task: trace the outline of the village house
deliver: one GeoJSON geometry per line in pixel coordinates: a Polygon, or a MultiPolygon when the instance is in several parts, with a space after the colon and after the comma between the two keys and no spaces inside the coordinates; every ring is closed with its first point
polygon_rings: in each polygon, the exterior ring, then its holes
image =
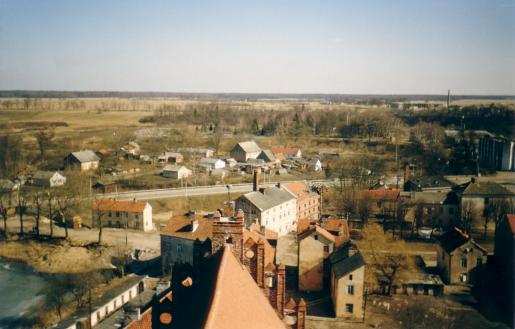
{"type": "Polygon", "coordinates": [[[491,203],[498,201],[504,200],[513,202],[515,195],[505,187],[495,182],[483,181],[473,177],[470,182],[457,186],[455,189],[458,195],[461,195],[461,206],[462,214],[469,213],[473,219],[472,226],[481,226],[483,223],[482,218],[486,207],[491,203]]]}
{"type": "Polygon", "coordinates": [[[295,147],[272,147],[271,150],[274,155],[281,154],[285,157],[290,159],[295,158],[302,158],[302,153],[300,149],[295,147]]]}
{"type": "Polygon", "coordinates": [[[116,181],[104,177],[100,179],[92,185],[92,189],[98,190],[102,193],[111,193],[116,191],[117,190],[117,186],[116,181]]]}
{"type": "Polygon", "coordinates": [[[297,203],[297,219],[305,219],[318,220],[320,216],[320,208],[321,196],[310,188],[307,184],[300,182],[293,182],[289,183],[281,183],[279,186],[294,195],[296,199],[297,203]]]}
{"type": "Polygon", "coordinates": [[[333,304],[336,317],[350,319],[363,319],[364,315],[364,306],[365,260],[359,251],[349,242],[336,251],[330,256],[331,278],[330,276],[331,288],[331,297],[333,304]]]}
{"type": "Polygon", "coordinates": [[[259,160],[263,160],[265,164],[270,164],[273,166],[280,164],[280,162],[274,155],[270,150],[262,150],[260,154],[258,155],[257,159],[259,160]]]}
{"type": "Polygon", "coordinates": [[[455,227],[454,229],[449,231],[440,237],[437,247],[437,266],[445,282],[451,284],[469,284],[474,282],[474,272],[478,271],[487,262],[487,251],[473,240],[470,236],[459,229],[455,227]]]}
{"type": "Polygon", "coordinates": [[[152,207],[148,202],[138,201],[122,201],[111,199],[101,199],[94,202],[92,209],[93,226],[98,227],[112,227],[119,228],[126,227],[132,229],[142,230],[146,232],[153,230],[152,213],[152,207]]]}
{"type": "Polygon", "coordinates": [[[365,201],[369,203],[371,212],[377,218],[385,219],[394,218],[396,213],[397,205],[399,198],[400,194],[399,190],[391,189],[393,190],[366,190],[359,193],[358,198],[364,199],[365,201]]]}
{"type": "Polygon", "coordinates": [[[230,156],[237,161],[242,163],[247,162],[248,159],[255,159],[259,156],[261,152],[261,148],[257,144],[255,141],[251,140],[252,141],[247,141],[236,144],[230,152],[230,156]]]}
{"type": "Polygon", "coordinates": [[[242,209],[245,214],[247,228],[253,223],[256,223],[269,229],[278,232],[279,236],[292,231],[296,231],[297,227],[297,210],[296,199],[294,195],[284,189],[274,186],[263,188],[259,187],[259,174],[256,170],[254,174],[253,191],[243,195],[236,200],[236,209],[242,209]]]}
{"type": "Polygon", "coordinates": [[[190,213],[183,215],[175,216],[171,218],[164,229],[160,232],[161,248],[161,261],[163,273],[173,273],[175,267],[185,267],[185,265],[192,267],[198,266],[201,256],[206,252],[211,252],[212,221],[207,214],[199,214],[190,213]]]}
{"type": "Polygon", "coordinates": [[[140,154],[141,150],[139,144],[134,141],[131,141],[121,147],[120,148],[116,153],[115,155],[118,157],[122,157],[127,159],[130,158],[135,159],[139,159],[140,154]]]}
{"type": "Polygon", "coordinates": [[[307,164],[306,168],[310,171],[313,171],[318,172],[322,171],[322,162],[318,159],[315,158],[315,159],[308,160],[306,166],[307,164]]]}
{"type": "Polygon", "coordinates": [[[317,225],[313,225],[298,235],[298,287],[299,291],[320,291],[324,289],[324,282],[327,280],[329,273],[327,260],[335,248],[335,237],[329,232],[317,225]]]}
{"type": "Polygon", "coordinates": [[[158,156],[158,163],[163,164],[171,163],[172,164],[178,164],[183,162],[184,158],[182,154],[177,152],[163,152],[162,154],[158,156]]]}
{"type": "Polygon", "coordinates": [[[63,186],[66,182],[66,177],[60,173],[56,171],[37,171],[32,178],[32,185],[42,187],[54,187],[63,186]]]}
{"type": "Polygon", "coordinates": [[[225,161],[221,160],[222,159],[210,158],[201,158],[198,165],[204,168],[208,171],[216,170],[225,168],[225,161]]]}
{"type": "Polygon", "coordinates": [[[434,228],[451,228],[459,224],[460,212],[460,202],[458,196],[453,191],[448,191],[446,192],[409,192],[405,197],[403,206],[407,208],[406,211],[405,220],[414,224],[418,227],[424,226],[434,228]]]}
{"type": "Polygon", "coordinates": [[[419,176],[417,177],[411,177],[406,180],[403,185],[403,190],[407,192],[448,192],[456,185],[451,182],[443,177],[439,176],[419,176]]]}
{"type": "Polygon", "coordinates": [[[164,167],[161,173],[161,176],[166,178],[177,179],[184,179],[189,177],[192,175],[192,171],[184,166],[178,165],[173,165],[169,164],[164,167]]]}
{"type": "Polygon", "coordinates": [[[64,164],[65,168],[80,167],[80,171],[85,171],[94,170],[98,168],[100,159],[93,151],[89,150],[84,150],[86,151],[73,152],[66,156],[64,160],[64,164]]]}

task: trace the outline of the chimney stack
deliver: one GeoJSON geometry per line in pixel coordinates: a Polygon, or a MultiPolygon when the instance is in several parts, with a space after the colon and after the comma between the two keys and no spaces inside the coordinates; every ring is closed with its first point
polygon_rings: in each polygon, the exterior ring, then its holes
{"type": "Polygon", "coordinates": [[[257,282],[258,286],[262,288],[264,285],[264,263],[265,259],[264,254],[264,243],[262,239],[260,238],[257,243],[257,282]]]}
{"type": "Polygon", "coordinates": [[[284,313],[285,297],[285,265],[281,263],[278,268],[277,273],[277,296],[276,300],[277,304],[276,308],[282,319],[282,317],[284,313]]]}
{"type": "Polygon", "coordinates": [[[409,170],[409,164],[407,163],[405,163],[404,168],[404,183],[406,183],[409,179],[410,175],[409,170]]]}
{"type": "Polygon", "coordinates": [[[254,192],[258,191],[259,187],[259,172],[258,170],[254,170],[253,175],[253,190],[254,192]]]}
{"type": "Polygon", "coordinates": [[[305,329],[306,306],[306,304],[303,298],[301,298],[301,299],[297,306],[297,325],[296,329],[305,329]]]}

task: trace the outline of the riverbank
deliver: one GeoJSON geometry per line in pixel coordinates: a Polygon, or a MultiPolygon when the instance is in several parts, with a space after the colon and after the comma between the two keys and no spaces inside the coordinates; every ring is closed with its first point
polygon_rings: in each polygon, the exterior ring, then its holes
{"type": "Polygon", "coordinates": [[[48,273],[77,273],[95,270],[111,268],[111,254],[106,247],[94,248],[89,248],[85,246],[75,246],[63,240],[51,241],[14,240],[0,241],[0,258],[7,260],[26,264],[34,268],[37,272],[48,273]]]}

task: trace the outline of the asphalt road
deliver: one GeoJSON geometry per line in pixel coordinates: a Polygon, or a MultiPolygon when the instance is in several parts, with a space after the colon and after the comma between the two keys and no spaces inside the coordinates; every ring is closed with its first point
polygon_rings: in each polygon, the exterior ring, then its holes
{"type": "MultiPolygon", "coordinates": [[[[119,200],[150,200],[170,198],[178,197],[197,196],[220,194],[227,193],[228,191],[226,185],[217,185],[215,186],[202,186],[198,187],[176,188],[160,189],[146,190],[128,191],[115,193],[99,194],[96,197],[103,198],[115,198],[119,200]]],[[[252,184],[232,184],[230,190],[231,193],[244,193],[252,191],[252,184]]],[[[314,184],[314,183],[326,185],[327,186],[334,182],[330,180],[310,180],[305,182],[309,183],[314,184]]],[[[274,181],[263,185],[269,185],[276,184],[274,181]]],[[[294,182],[304,182],[299,180],[294,182]]]]}

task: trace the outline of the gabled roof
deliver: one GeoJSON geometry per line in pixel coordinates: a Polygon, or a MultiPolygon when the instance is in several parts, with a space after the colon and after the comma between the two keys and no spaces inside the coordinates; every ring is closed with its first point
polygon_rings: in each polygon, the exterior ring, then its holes
{"type": "Polygon", "coordinates": [[[264,328],[271,329],[285,329],[285,326],[278,316],[265,296],[256,284],[252,277],[245,268],[238,261],[233,254],[229,246],[225,246],[222,253],[216,276],[214,291],[204,327],[206,329],[260,329],[264,328]]]}
{"type": "Polygon", "coordinates": [[[133,212],[143,212],[145,208],[148,203],[141,201],[124,201],[109,199],[102,199],[96,201],[93,206],[94,210],[107,211],[133,212]]]}
{"type": "Polygon", "coordinates": [[[255,231],[244,229],[243,236],[243,240],[246,247],[250,247],[256,244],[261,241],[264,245],[264,252],[265,250],[264,259],[264,263],[266,267],[269,263],[273,265],[275,257],[275,249],[266,239],[263,235],[255,231]]]}
{"type": "Polygon", "coordinates": [[[33,175],[33,179],[48,180],[52,178],[56,173],[62,176],[59,172],[55,171],[43,171],[39,170],[33,175]]]}
{"type": "Polygon", "coordinates": [[[332,269],[336,277],[339,278],[349,273],[350,273],[359,268],[365,266],[365,262],[363,256],[358,251],[352,255],[332,264],[332,269]]]}
{"type": "Polygon", "coordinates": [[[439,242],[442,248],[448,253],[450,253],[458,248],[463,245],[470,241],[474,246],[483,251],[486,252],[486,250],[475,242],[470,236],[459,229],[459,228],[455,227],[453,229],[447,232],[439,238],[439,242]]]}
{"type": "Polygon", "coordinates": [[[515,214],[507,214],[506,217],[506,219],[508,223],[509,227],[511,230],[512,234],[515,234],[515,214]]]}
{"type": "Polygon", "coordinates": [[[187,169],[185,166],[179,165],[174,165],[168,164],[170,165],[166,165],[163,169],[163,171],[178,171],[182,169],[182,168],[187,169]]]}
{"type": "Polygon", "coordinates": [[[276,158],[273,153],[269,150],[262,150],[260,154],[259,154],[257,158],[260,159],[264,160],[266,162],[273,162],[277,159],[276,158]]]}
{"type": "Polygon", "coordinates": [[[466,196],[470,195],[491,196],[509,196],[514,194],[501,185],[497,183],[484,181],[485,182],[478,181],[474,181],[476,182],[471,182],[467,183],[462,195],[466,196]]]}
{"type": "Polygon", "coordinates": [[[292,194],[287,191],[281,189],[274,186],[270,186],[272,187],[264,188],[263,193],[260,191],[256,191],[248,193],[240,197],[245,198],[262,211],[269,209],[296,198],[292,194]]]}
{"type": "Polygon", "coordinates": [[[218,162],[219,161],[225,162],[223,160],[215,158],[201,158],[199,162],[201,163],[199,164],[214,164],[218,162]]]}
{"type": "Polygon", "coordinates": [[[393,190],[368,190],[362,191],[362,194],[366,197],[374,201],[395,201],[399,198],[400,192],[400,191],[396,189],[391,189],[393,190]]]}
{"type": "Polygon", "coordinates": [[[261,149],[254,140],[249,140],[251,141],[246,141],[238,143],[235,147],[238,146],[245,152],[248,153],[253,153],[260,152],[261,150],[261,149]]]}
{"type": "MultiPolygon", "coordinates": [[[[278,234],[277,232],[265,227],[264,230],[264,235],[265,239],[270,240],[277,240],[278,238],[278,234]]],[[[256,223],[252,223],[249,228],[250,231],[253,231],[258,233],[261,234],[261,229],[260,225],[256,223]]]]}
{"type": "Polygon", "coordinates": [[[318,225],[316,225],[312,227],[299,234],[298,238],[298,242],[309,236],[315,233],[321,236],[325,239],[330,242],[335,243],[335,237],[330,233],[329,232],[318,225]]]}
{"type": "Polygon", "coordinates": [[[315,193],[316,192],[311,192],[308,185],[302,182],[289,182],[287,183],[281,183],[281,186],[293,194],[298,198],[302,198],[307,196],[311,193],[315,193]]]}
{"type": "Polygon", "coordinates": [[[193,240],[197,240],[204,241],[212,237],[212,220],[208,219],[206,215],[201,214],[197,214],[193,216],[181,215],[172,217],[169,221],[164,229],[160,233],[161,236],[170,236],[184,239],[193,240]],[[193,219],[198,221],[198,226],[195,231],[192,231],[192,223],[193,219]]]}
{"type": "Polygon", "coordinates": [[[452,188],[455,184],[446,179],[442,176],[419,176],[417,177],[413,177],[404,182],[404,186],[409,190],[428,188],[452,188]]]}
{"type": "Polygon", "coordinates": [[[89,150],[83,150],[85,151],[73,152],[71,153],[71,157],[72,156],[82,163],[84,162],[88,162],[99,161],[100,159],[93,151],[89,150]]]}

